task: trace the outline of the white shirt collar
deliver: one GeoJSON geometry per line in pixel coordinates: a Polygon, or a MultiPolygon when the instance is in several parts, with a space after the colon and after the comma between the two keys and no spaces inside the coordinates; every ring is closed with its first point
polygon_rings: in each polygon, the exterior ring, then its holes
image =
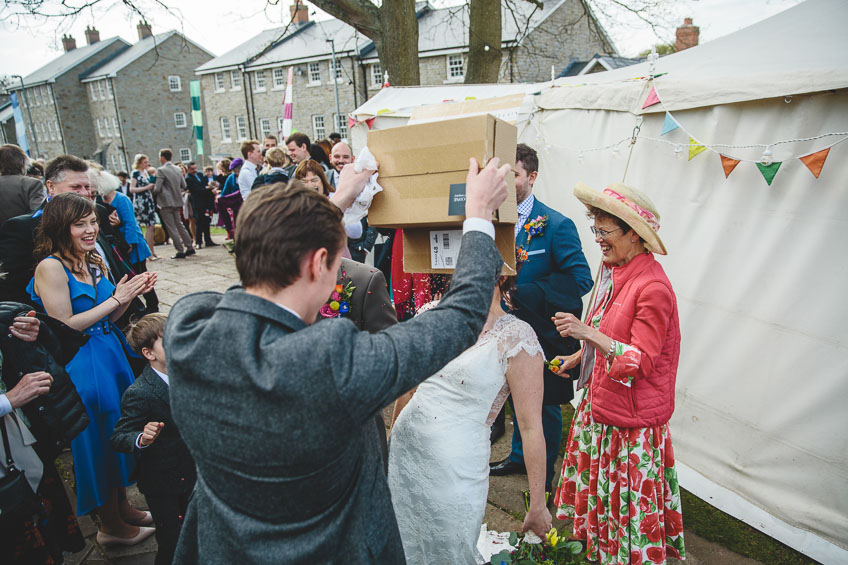
{"type": "Polygon", "coordinates": [[[159,371],[151,366],[151,368],[165,383],[165,384],[169,386],[169,379],[168,375],[159,371]]]}
{"type": "Polygon", "coordinates": [[[279,307],[293,315],[302,321],[302,319],[300,315],[292,309],[282,304],[278,303],[276,303],[279,307]]]}

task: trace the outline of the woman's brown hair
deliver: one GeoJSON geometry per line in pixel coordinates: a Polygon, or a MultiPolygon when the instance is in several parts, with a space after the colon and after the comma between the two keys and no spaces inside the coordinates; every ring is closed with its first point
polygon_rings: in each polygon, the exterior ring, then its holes
{"type": "Polygon", "coordinates": [[[312,159],[308,159],[301,162],[294,171],[294,179],[303,179],[307,172],[311,172],[317,176],[320,180],[322,185],[322,191],[325,196],[329,196],[333,189],[327,180],[322,167],[318,162],[312,159]]]}
{"type": "Polygon", "coordinates": [[[53,254],[57,255],[65,263],[70,265],[70,270],[75,274],[84,276],[87,265],[92,264],[97,266],[105,276],[108,271],[106,264],[97,252],[93,250],[86,253],[81,262],[74,252],[74,246],[70,233],[70,228],[74,223],[83,218],[95,213],[95,207],[92,201],[72,192],[54,195],[43,209],[42,219],[37,234],[34,255],[38,262],[53,254]]]}

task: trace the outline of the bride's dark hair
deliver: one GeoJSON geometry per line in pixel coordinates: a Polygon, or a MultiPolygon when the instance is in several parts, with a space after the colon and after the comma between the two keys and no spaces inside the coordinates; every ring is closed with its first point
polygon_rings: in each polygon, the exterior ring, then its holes
{"type": "Polygon", "coordinates": [[[503,300],[511,310],[516,310],[516,305],[511,301],[516,288],[517,273],[516,275],[502,276],[499,277],[497,283],[499,289],[503,300]]]}

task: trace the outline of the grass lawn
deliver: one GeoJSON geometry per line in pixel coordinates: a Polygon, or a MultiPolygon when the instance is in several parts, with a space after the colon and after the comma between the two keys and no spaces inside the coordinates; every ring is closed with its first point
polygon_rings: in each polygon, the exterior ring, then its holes
{"type": "MultiPolygon", "coordinates": [[[[799,565],[818,563],[769,536],[705,502],[681,487],[684,529],[716,543],[734,552],[769,565],[799,565]]],[[[564,452],[571,421],[574,415],[574,408],[569,404],[562,406],[563,424],[563,438],[560,450],[561,456],[564,452]]]]}

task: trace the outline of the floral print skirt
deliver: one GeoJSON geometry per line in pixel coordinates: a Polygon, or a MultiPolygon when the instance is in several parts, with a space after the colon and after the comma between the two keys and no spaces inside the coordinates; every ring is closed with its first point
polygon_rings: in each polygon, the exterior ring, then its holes
{"type": "Polygon", "coordinates": [[[586,541],[590,559],[599,560],[602,565],[648,565],[665,563],[667,556],[685,559],[680,494],[668,424],[645,428],[621,428],[594,422],[591,413],[591,387],[588,387],[571,424],[561,476],[555,499],[555,513],[559,519],[573,519],[573,533],[576,538],[586,541]]]}

